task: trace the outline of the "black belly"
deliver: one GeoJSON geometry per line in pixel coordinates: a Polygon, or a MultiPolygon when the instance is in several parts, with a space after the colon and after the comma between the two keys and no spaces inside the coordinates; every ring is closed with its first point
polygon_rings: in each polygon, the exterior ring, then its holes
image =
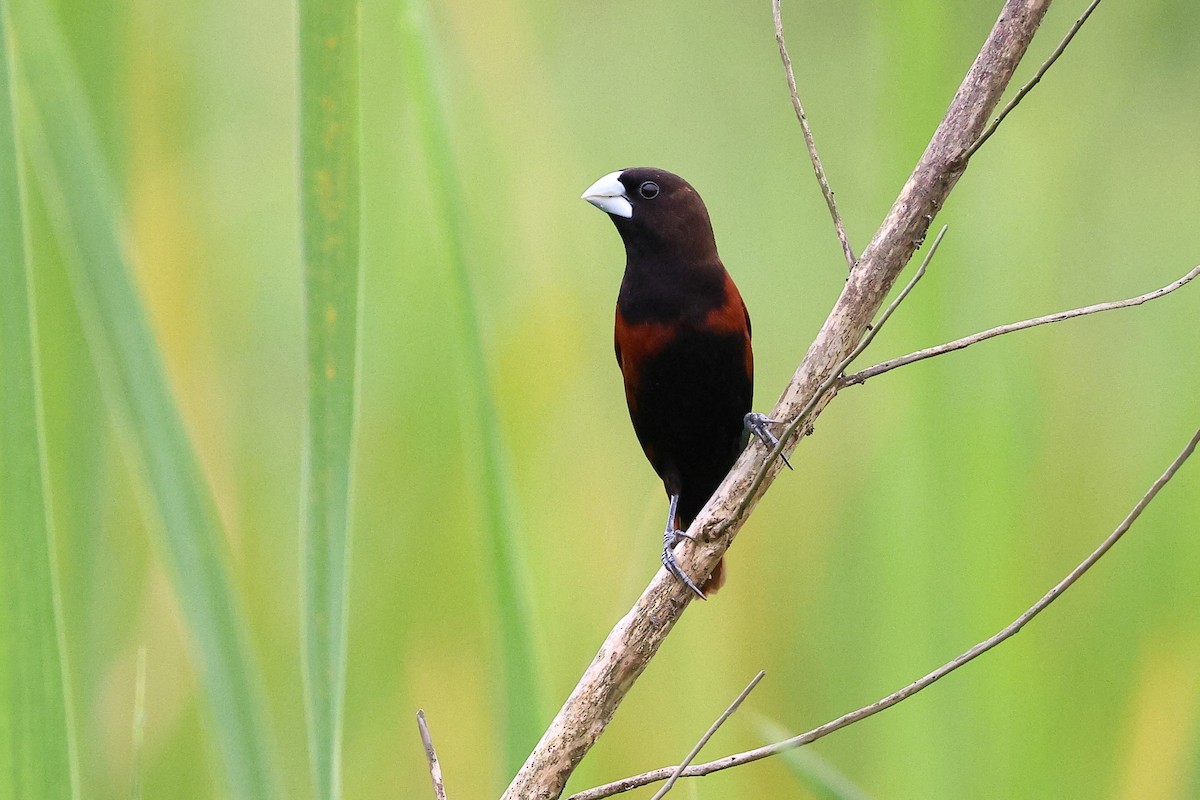
{"type": "Polygon", "coordinates": [[[679,493],[679,526],[686,528],[715,491],[744,447],[743,418],[751,409],[753,387],[746,350],[750,346],[745,336],[693,332],[675,339],[662,350],[642,362],[631,414],[633,426],[648,459],[664,482],[668,495],[679,493]]]}

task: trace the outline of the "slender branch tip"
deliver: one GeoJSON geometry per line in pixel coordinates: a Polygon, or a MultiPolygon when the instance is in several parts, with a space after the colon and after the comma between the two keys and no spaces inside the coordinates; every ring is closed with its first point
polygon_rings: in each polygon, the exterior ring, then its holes
{"type": "Polygon", "coordinates": [[[964,163],[993,135],[999,126],[1008,115],[1038,83],[1063,52],[1102,0],[1093,0],[1071,27],[1055,49],[1030,80],[1025,84],[972,145],[963,152],[960,158],[964,163]]]}
{"type": "Polygon", "coordinates": [[[437,755],[423,710],[418,710],[417,715],[418,727],[430,773],[436,800],[447,800],[447,796],[439,760],[437,755]]]}
{"type": "Polygon", "coordinates": [[[776,40],[785,71],[789,92],[795,113],[800,124],[812,167],[831,215],[840,244],[849,270],[852,272],[858,261],[848,240],[840,213],[837,206],[834,193],[830,185],[816,147],[811,129],[799,95],[790,55],[786,46],[781,13],[780,0],[772,0],[772,6],[776,40]]]}
{"type": "Polygon", "coordinates": [[[989,339],[1046,324],[1056,323],[1083,316],[1140,305],[1160,298],[1186,285],[1200,274],[1200,264],[1172,283],[1147,293],[1123,300],[1096,304],[1051,314],[995,327],[946,343],[918,351],[877,364],[845,377],[841,382],[842,387],[861,384],[867,380],[892,370],[918,361],[956,351],[989,339]]]}

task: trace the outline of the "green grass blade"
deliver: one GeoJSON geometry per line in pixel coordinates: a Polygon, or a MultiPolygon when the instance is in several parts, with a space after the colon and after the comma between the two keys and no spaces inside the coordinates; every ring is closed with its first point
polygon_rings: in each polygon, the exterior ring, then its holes
{"type": "Polygon", "coordinates": [[[360,261],[359,88],[359,6],[356,0],[299,0],[300,113],[301,120],[300,173],[303,252],[307,307],[309,409],[305,465],[305,509],[302,526],[302,609],[303,667],[311,764],[318,798],[330,800],[341,796],[341,754],[347,650],[347,618],[352,480],[358,366],[360,261]]]}
{"type": "Polygon", "coordinates": [[[432,179],[429,190],[445,223],[446,242],[453,268],[460,309],[459,320],[468,359],[467,369],[473,381],[480,452],[472,456],[486,510],[485,528],[495,582],[499,640],[503,659],[504,697],[503,758],[510,775],[517,770],[541,734],[540,702],[532,629],[528,581],[517,538],[514,495],[508,470],[508,460],[496,413],[470,279],[470,257],[465,243],[467,239],[465,204],[449,143],[451,135],[443,106],[444,90],[438,83],[441,73],[427,4],[422,0],[410,0],[401,16],[403,70],[410,83],[409,91],[421,119],[425,150],[432,179]]]}
{"type": "Polygon", "coordinates": [[[33,294],[26,244],[22,179],[16,144],[10,28],[7,5],[0,1],[0,287],[0,361],[5,367],[0,385],[0,797],[77,798],[78,782],[65,674],[59,594],[54,566],[52,521],[49,511],[37,367],[33,294]]]}
{"type": "Polygon", "coordinates": [[[117,194],[105,164],[78,76],[74,73],[60,27],[41,0],[16,0],[12,4],[14,26],[19,34],[21,74],[29,90],[27,142],[35,172],[68,265],[69,275],[97,371],[152,532],[157,537],[184,621],[207,704],[208,718],[230,797],[251,800],[276,796],[276,778],[257,668],[250,654],[244,623],[227,572],[229,553],[215,505],[185,431],[119,237],[122,219],[117,194]]]}
{"type": "Polygon", "coordinates": [[[147,650],[145,644],[138,649],[136,666],[134,704],[132,723],[132,748],[133,764],[130,796],[132,800],[142,800],[143,765],[144,760],[145,717],[146,668],[147,650]]]}

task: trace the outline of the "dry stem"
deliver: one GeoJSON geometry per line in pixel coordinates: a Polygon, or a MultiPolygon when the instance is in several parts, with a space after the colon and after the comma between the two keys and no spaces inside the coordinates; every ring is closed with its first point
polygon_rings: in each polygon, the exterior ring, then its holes
{"type": "Polygon", "coordinates": [[[688,754],[674,770],[664,785],[650,800],[659,800],[670,791],[678,779],[724,722],[736,711],[765,675],[765,671],[760,670],[756,675],[727,708],[713,723],[688,754]]]}
{"type": "MultiPolygon", "coordinates": [[[[1194,451],[1200,441],[1199,428],[1185,447],[1112,533],[1086,558],[1039,600],[1011,623],[987,639],[977,644],[956,658],[905,687],[873,703],[790,739],[685,769],[682,777],[698,777],[765,758],[812,742],[846,726],[884,710],[911,696],[1013,636],[1072,585],[1106,553],[1126,533],[1142,512],[1194,451]]],[[[675,771],[675,767],[665,767],[572,795],[568,800],[597,800],[665,779],[675,771]]]]}
{"type": "Polygon", "coordinates": [[[852,272],[855,266],[856,259],[847,238],[842,219],[838,210],[833,192],[824,171],[802,103],[799,97],[791,60],[785,42],[781,13],[780,0],[772,0],[775,35],[782,61],[784,66],[791,99],[797,118],[800,123],[812,166],[832,217],[836,232],[849,268],[852,272]]]}
{"type": "Polygon", "coordinates": [[[900,292],[859,343],[828,376],[805,406],[786,427],[778,442],[768,455],[755,477],[743,503],[748,503],[770,468],[776,457],[787,460],[782,450],[792,434],[801,424],[805,424],[805,434],[810,432],[810,412],[837,387],[842,379],[844,371],[871,343],[895,311],[925,274],[928,266],[936,252],[947,230],[947,226],[943,226],[934,240],[920,267],[909,282],[900,292]]]}
{"type": "Polygon", "coordinates": [[[423,710],[418,710],[417,715],[418,726],[430,772],[436,800],[447,800],[447,796],[440,765],[423,710]]]}
{"type": "MultiPolygon", "coordinates": [[[[964,153],[979,137],[1048,8],[1050,0],[1008,0],[910,178],[849,277],[837,302],[770,416],[791,421],[863,338],[871,321],[968,163],[964,153]]],[[[690,590],[661,568],[628,614],[618,622],[504,795],[504,800],[551,800],[560,796],[569,776],[603,731],[619,705],[691,601],[690,590]]],[[[761,480],[755,481],[767,450],[754,443],[744,453],[688,531],[696,543],[684,541],[676,556],[689,575],[705,576],[711,572],[783,464],[774,459],[761,480]]],[[[828,392],[810,411],[814,418],[831,398],[828,392]]],[[[798,430],[785,443],[785,451],[794,448],[798,430]]]]}
{"type": "Polygon", "coordinates": [[[1199,264],[1181,278],[1166,286],[1136,297],[1078,308],[996,327],[937,346],[928,348],[878,364],[842,378],[840,382],[841,387],[860,384],[869,379],[907,364],[958,350],[994,337],[1046,324],[1058,322],[1082,316],[1139,305],[1162,297],[1185,285],[1200,274],[1199,264]]]}
{"type": "Polygon", "coordinates": [[[974,144],[967,150],[966,157],[970,158],[992,135],[1007,116],[1038,83],[1070,43],[1079,30],[1099,4],[1101,0],[1094,0],[1072,26],[1059,44],[1035,74],[1032,79],[1023,86],[1009,103],[1002,110],[974,144]]]}

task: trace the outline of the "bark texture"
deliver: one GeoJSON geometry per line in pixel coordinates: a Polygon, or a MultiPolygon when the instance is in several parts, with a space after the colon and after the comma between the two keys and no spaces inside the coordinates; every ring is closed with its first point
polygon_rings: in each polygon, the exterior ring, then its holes
{"type": "MultiPolygon", "coordinates": [[[[909,180],[859,260],[834,307],[770,416],[789,421],[810,402],[824,382],[861,340],[896,279],[922,241],[945,200],[967,166],[967,153],[981,134],[1043,18],[1051,0],[1008,0],[909,180]]],[[[640,675],[692,599],[691,591],[661,569],[630,611],[616,624],[579,682],[503,796],[503,800],[553,800],[561,796],[569,776],[606,727],[626,693],[640,675]]],[[[688,531],[697,541],[680,545],[675,555],[690,575],[706,575],[715,566],[783,464],[777,458],[758,479],[767,451],[757,443],[748,448],[688,531]]],[[[836,392],[829,392],[816,403],[809,416],[815,418],[836,392]]],[[[798,426],[785,450],[792,450],[808,425],[798,426]]]]}

